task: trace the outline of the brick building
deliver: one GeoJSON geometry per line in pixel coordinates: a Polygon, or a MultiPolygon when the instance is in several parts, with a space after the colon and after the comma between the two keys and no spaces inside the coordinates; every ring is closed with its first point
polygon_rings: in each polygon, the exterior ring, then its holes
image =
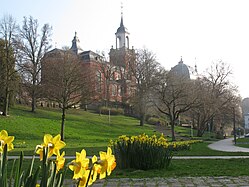
{"type": "MultiPolygon", "coordinates": [[[[134,68],[136,55],[134,48],[130,49],[129,44],[129,33],[125,27],[123,23],[123,17],[121,14],[121,21],[116,33],[115,32],[116,40],[116,46],[111,48],[109,54],[109,61],[106,60],[104,56],[101,55],[90,50],[88,51],[84,51],[80,48],[78,36],[76,32],[72,41],[72,45],[70,49],[74,55],[76,55],[81,65],[82,70],[87,73],[89,88],[89,94],[85,93],[83,96],[89,95],[89,96],[82,100],[82,105],[102,106],[106,105],[119,106],[124,106],[129,105],[129,100],[133,93],[134,95],[135,85],[135,80],[132,74],[132,69],[134,68]]],[[[55,48],[46,54],[46,58],[54,58],[65,50],[55,48]]],[[[43,68],[42,68],[42,77],[47,75],[43,68]]]]}

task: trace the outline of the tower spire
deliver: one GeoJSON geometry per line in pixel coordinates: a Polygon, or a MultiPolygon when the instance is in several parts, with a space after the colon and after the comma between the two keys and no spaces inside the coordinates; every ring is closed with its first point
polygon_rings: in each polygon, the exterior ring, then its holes
{"type": "Polygon", "coordinates": [[[123,23],[123,3],[121,1],[121,18],[120,27],[123,26],[124,26],[123,23]]]}
{"type": "Polygon", "coordinates": [[[72,43],[71,50],[76,54],[78,54],[79,51],[83,51],[82,50],[79,45],[79,41],[80,42],[77,36],[77,32],[75,30],[75,35],[72,41],[72,43]]]}
{"type": "Polygon", "coordinates": [[[124,26],[123,21],[123,5],[121,2],[121,20],[119,28],[118,27],[116,34],[115,32],[116,38],[116,48],[120,48],[118,49],[125,47],[125,48],[129,48],[129,33],[126,27],[124,26]]]}

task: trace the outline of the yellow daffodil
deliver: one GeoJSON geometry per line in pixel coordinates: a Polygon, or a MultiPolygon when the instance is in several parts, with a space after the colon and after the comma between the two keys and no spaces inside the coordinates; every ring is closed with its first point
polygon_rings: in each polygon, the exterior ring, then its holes
{"type": "Polygon", "coordinates": [[[93,174],[92,172],[92,182],[95,182],[97,178],[98,172],[99,171],[100,171],[98,166],[100,166],[96,164],[98,160],[98,158],[94,155],[92,158],[93,167],[92,170],[93,174]]]}
{"type": "Polygon", "coordinates": [[[58,154],[55,162],[56,164],[57,172],[63,168],[65,163],[65,157],[64,159],[65,154],[64,150],[61,155],[59,154],[58,154]]]}
{"type": "Polygon", "coordinates": [[[54,155],[58,155],[59,154],[59,150],[63,148],[66,145],[65,142],[62,141],[61,138],[60,134],[56,135],[58,136],[53,137],[53,136],[49,134],[45,134],[44,137],[44,144],[43,142],[42,146],[47,147],[48,147],[48,158],[52,156],[54,153],[54,155]]]}
{"type": "Polygon", "coordinates": [[[13,149],[14,149],[13,143],[12,143],[14,139],[14,136],[8,136],[8,134],[6,130],[2,130],[0,133],[0,144],[1,142],[0,146],[1,144],[0,148],[0,152],[3,152],[4,147],[7,143],[7,150],[9,151],[13,149]]]}
{"type": "Polygon", "coordinates": [[[112,173],[111,172],[116,166],[115,156],[113,154],[112,156],[112,151],[110,147],[108,147],[107,150],[107,152],[100,152],[100,159],[99,163],[101,166],[99,173],[100,171],[100,179],[102,179],[106,177],[106,172],[108,176],[112,173]]]}
{"type": "Polygon", "coordinates": [[[36,153],[39,154],[40,158],[40,160],[43,160],[43,146],[39,145],[37,145],[35,151],[36,149],[36,153]]]}
{"type": "MultiPolygon", "coordinates": [[[[84,173],[84,175],[79,179],[80,181],[78,187],[85,187],[87,182],[88,177],[90,172],[90,170],[86,170],[84,173]]],[[[88,182],[88,185],[91,185],[93,182],[91,178],[90,179],[88,182]]]]}
{"type": "Polygon", "coordinates": [[[89,159],[87,158],[86,157],[86,151],[83,149],[81,152],[81,153],[76,152],[76,159],[72,161],[72,162],[69,166],[69,167],[73,172],[74,170],[74,174],[73,179],[78,179],[85,175],[86,171],[88,168],[89,163],[89,159]]]}

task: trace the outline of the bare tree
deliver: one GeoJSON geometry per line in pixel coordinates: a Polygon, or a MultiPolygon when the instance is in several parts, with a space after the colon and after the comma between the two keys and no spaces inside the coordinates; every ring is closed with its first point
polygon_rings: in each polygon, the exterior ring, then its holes
{"type": "Polygon", "coordinates": [[[210,68],[207,72],[207,74],[200,78],[195,81],[196,85],[198,85],[199,95],[199,106],[193,110],[193,113],[194,119],[197,123],[197,127],[198,131],[197,136],[202,136],[205,131],[209,125],[210,130],[214,130],[213,121],[216,117],[216,121],[226,120],[225,119],[226,114],[231,114],[233,109],[230,107],[239,102],[237,95],[236,97],[237,88],[229,82],[229,78],[232,73],[230,67],[221,61],[220,61],[215,64],[212,64],[210,68]]]}
{"type": "Polygon", "coordinates": [[[38,20],[37,20],[30,16],[30,18],[24,17],[22,28],[19,29],[19,34],[17,42],[16,40],[18,51],[20,52],[19,57],[22,59],[19,59],[19,67],[22,73],[23,73],[24,83],[27,89],[28,93],[31,98],[31,107],[32,107],[31,111],[34,112],[36,107],[36,101],[39,94],[38,90],[40,85],[41,79],[41,60],[51,47],[50,42],[51,31],[52,29],[48,24],[44,24],[42,28],[40,34],[38,30],[39,28],[38,20]]]}
{"type": "Polygon", "coordinates": [[[85,75],[83,69],[80,64],[78,56],[69,50],[61,50],[54,54],[50,54],[46,55],[42,62],[42,85],[45,91],[44,91],[47,98],[51,101],[58,103],[62,111],[61,126],[61,136],[64,141],[64,130],[65,126],[66,110],[80,103],[82,90],[84,89],[84,85],[86,85],[86,82],[84,82],[84,77],[85,75]]]}
{"type": "Polygon", "coordinates": [[[16,86],[17,77],[17,73],[15,69],[15,57],[13,41],[17,31],[17,26],[15,21],[12,16],[8,15],[10,16],[4,16],[0,23],[0,33],[2,40],[1,38],[0,45],[1,50],[0,57],[0,79],[1,89],[3,92],[3,115],[7,116],[8,115],[8,111],[10,100],[10,96],[13,92],[16,86]]]}
{"type": "Polygon", "coordinates": [[[162,73],[161,78],[159,84],[160,85],[156,87],[155,97],[154,101],[156,106],[159,111],[167,116],[170,120],[172,139],[174,141],[176,140],[175,136],[175,132],[174,128],[177,120],[179,119],[179,115],[188,111],[197,105],[197,98],[195,87],[192,81],[183,76],[177,76],[171,73],[164,71],[164,73],[162,73]]]}
{"type": "Polygon", "coordinates": [[[85,111],[87,111],[89,105],[98,100],[102,95],[101,92],[100,94],[96,88],[96,75],[97,67],[94,67],[87,69],[83,67],[81,72],[83,77],[84,84],[81,90],[81,97],[80,104],[82,108],[84,108],[85,111]]]}
{"type": "Polygon", "coordinates": [[[105,106],[107,107],[109,106],[110,98],[110,87],[112,80],[113,82],[113,77],[115,69],[115,65],[113,63],[109,62],[102,62],[100,65],[100,70],[103,75],[103,80],[104,78],[103,82],[105,86],[104,95],[105,106]]]}
{"type": "Polygon", "coordinates": [[[145,121],[145,117],[149,108],[152,106],[151,97],[151,95],[155,86],[158,81],[158,76],[157,76],[160,69],[160,66],[158,62],[157,62],[154,54],[146,49],[140,49],[142,50],[138,50],[137,55],[136,62],[135,66],[132,66],[131,70],[136,81],[135,90],[135,95],[132,101],[133,104],[138,111],[140,119],[140,126],[143,126],[145,121]]]}

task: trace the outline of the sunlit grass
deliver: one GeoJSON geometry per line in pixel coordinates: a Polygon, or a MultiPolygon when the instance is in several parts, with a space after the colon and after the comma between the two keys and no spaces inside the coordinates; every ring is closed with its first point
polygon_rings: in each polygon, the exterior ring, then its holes
{"type": "MultiPolygon", "coordinates": [[[[110,139],[115,139],[119,136],[124,134],[129,135],[135,135],[143,133],[151,135],[155,133],[152,125],[139,126],[139,121],[134,118],[123,116],[111,116],[110,123],[107,115],[101,115],[81,110],[72,109],[67,111],[65,129],[66,155],[75,155],[75,151],[80,151],[83,147],[87,150],[89,154],[97,154],[101,150],[106,150],[106,148],[110,139]]],[[[11,109],[9,117],[0,116],[0,129],[4,129],[8,131],[9,135],[15,136],[14,145],[17,144],[16,148],[9,154],[15,154],[21,150],[24,150],[26,155],[28,154],[32,154],[35,146],[43,141],[44,134],[48,133],[54,135],[60,134],[61,122],[61,114],[59,109],[43,108],[37,109],[36,113],[31,113],[29,107],[18,105],[11,109]]]]}

